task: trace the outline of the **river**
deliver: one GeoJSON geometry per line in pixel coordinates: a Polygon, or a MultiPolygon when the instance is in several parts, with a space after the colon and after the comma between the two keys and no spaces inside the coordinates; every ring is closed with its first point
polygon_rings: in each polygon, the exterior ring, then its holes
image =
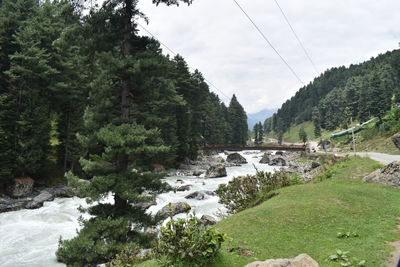
{"type": "MultiPolygon", "coordinates": [[[[51,202],[46,202],[42,208],[33,210],[23,210],[4,213],[0,214],[0,267],[42,267],[65,266],[64,264],[57,263],[55,254],[60,236],[64,239],[69,239],[75,236],[76,232],[79,227],[78,219],[80,214],[77,209],[80,205],[86,206],[85,199],[76,198],[59,198],[51,202]]],[[[192,184],[190,191],[182,192],[172,192],[161,194],[157,197],[157,205],[151,207],[148,212],[155,213],[164,206],[171,202],[186,202],[192,206],[192,210],[199,217],[205,214],[214,216],[217,211],[224,211],[224,207],[218,203],[218,197],[214,196],[201,200],[185,199],[185,196],[195,191],[204,190],[214,191],[219,184],[228,183],[232,178],[237,176],[256,173],[253,164],[260,170],[274,171],[274,167],[258,163],[263,153],[254,151],[255,152],[240,152],[246,158],[248,163],[241,166],[227,167],[227,177],[207,179],[195,177],[183,176],[168,177],[166,180],[171,186],[178,186],[183,185],[177,179],[183,180],[184,184],[192,184]]],[[[220,157],[226,158],[225,154],[219,154],[220,157]]],[[[187,215],[181,214],[176,217],[184,217],[187,215]]]]}

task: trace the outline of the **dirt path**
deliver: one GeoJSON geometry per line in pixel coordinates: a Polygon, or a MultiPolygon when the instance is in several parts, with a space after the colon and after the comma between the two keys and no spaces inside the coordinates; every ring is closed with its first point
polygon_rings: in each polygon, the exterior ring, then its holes
{"type": "MultiPolygon", "coordinates": [[[[394,161],[400,161],[400,155],[393,155],[381,153],[373,152],[357,152],[356,154],[363,157],[368,157],[381,163],[386,165],[394,161]]],[[[346,154],[352,155],[355,153],[348,153],[346,154]]]]}

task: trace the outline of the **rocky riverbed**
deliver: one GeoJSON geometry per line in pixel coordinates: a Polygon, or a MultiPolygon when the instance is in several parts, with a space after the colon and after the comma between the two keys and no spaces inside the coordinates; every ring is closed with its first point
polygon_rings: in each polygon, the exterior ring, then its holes
{"type": "MultiPolygon", "coordinates": [[[[81,205],[87,205],[85,200],[76,197],[68,198],[56,198],[50,202],[57,194],[47,187],[38,191],[34,195],[27,197],[28,202],[21,206],[25,207],[30,206],[43,205],[43,207],[35,209],[25,209],[7,212],[0,214],[0,266],[4,267],[25,266],[41,267],[54,266],[64,266],[56,262],[55,253],[60,236],[66,239],[71,238],[76,235],[76,230],[80,227],[78,221],[80,214],[77,209],[81,205]]],[[[156,214],[169,204],[186,203],[172,209],[173,214],[178,213],[174,217],[185,217],[186,213],[179,213],[185,211],[195,212],[197,217],[203,217],[205,224],[215,223],[212,221],[219,218],[215,215],[224,211],[224,207],[218,203],[218,198],[213,192],[220,184],[229,182],[233,177],[256,173],[254,166],[259,170],[273,171],[282,167],[259,163],[264,153],[257,151],[248,151],[240,154],[248,163],[238,164],[244,160],[239,157],[233,157],[236,162],[226,163],[227,154],[223,153],[203,158],[196,162],[189,161],[182,165],[181,169],[171,171],[171,175],[165,181],[178,190],[158,195],[152,206],[148,209],[149,213],[156,214]],[[227,176],[210,175],[210,167],[222,164],[227,176]],[[210,178],[214,176],[218,178],[210,178]]]]}

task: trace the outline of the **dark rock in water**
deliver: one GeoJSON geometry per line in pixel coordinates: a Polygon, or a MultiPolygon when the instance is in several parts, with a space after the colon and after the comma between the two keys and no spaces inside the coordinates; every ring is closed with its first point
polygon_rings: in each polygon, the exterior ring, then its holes
{"type": "Polygon", "coordinates": [[[46,201],[50,201],[54,200],[54,196],[47,191],[45,190],[43,190],[39,195],[33,198],[33,200],[26,205],[25,208],[30,209],[34,209],[42,207],[44,202],[46,201]]]}
{"type": "Polygon", "coordinates": [[[207,215],[203,215],[200,220],[201,220],[201,224],[204,228],[205,227],[212,225],[215,225],[217,222],[215,218],[211,216],[207,215]]]}
{"type": "Polygon", "coordinates": [[[23,197],[31,193],[32,193],[34,182],[34,180],[28,177],[24,178],[18,178],[14,179],[11,183],[6,186],[6,190],[7,192],[11,197],[16,198],[23,197]]]}
{"type": "Polygon", "coordinates": [[[311,165],[312,170],[313,169],[318,168],[321,164],[317,162],[312,162],[311,165]]]}
{"type": "Polygon", "coordinates": [[[137,203],[133,206],[136,207],[143,209],[147,209],[151,207],[152,206],[157,205],[157,203],[155,199],[150,201],[137,203]]]}
{"type": "Polygon", "coordinates": [[[274,166],[286,166],[287,164],[287,163],[285,158],[280,156],[276,156],[276,157],[271,158],[269,165],[274,166]]]}
{"type": "Polygon", "coordinates": [[[396,161],[391,163],[386,167],[382,169],[377,170],[364,178],[363,181],[367,183],[371,182],[378,183],[391,186],[400,189],[400,161],[396,161]]]}
{"type": "Polygon", "coordinates": [[[0,213],[19,210],[21,209],[24,209],[26,204],[30,201],[30,199],[26,199],[18,200],[11,199],[2,204],[0,204],[0,213]]]}
{"type": "Polygon", "coordinates": [[[182,192],[185,191],[189,191],[191,187],[191,185],[183,185],[185,186],[180,186],[179,189],[178,187],[176,191],[182,192]]]}
{"type": "Polygon", "coordinates": [[[195,192],[194,192],[190,194],[185,197],[187,199],[192,199],[201,200],[205,199],[207,195],[211,196],[215,196],[215,193],[211,191],[197,191],[195,192]]]}
{"type": "Polygon", "coordinates": [[[247,162],[247,160],[242,156],[238,153],[233,153],[228,155],[226,161],[230,163],[239,164],[246,164],[247,162]]]}
{"type": "Polygon", "coordinates": [[[271,154],[269,153],[264,153],[264,155],[263,155],[261,160],[258,162],[264,164],[269,164],[270,162],[271,154]]]}
{"type": "Polygon", "coordinates": [[[396,147],[400,150],[400,133],[398,133],[396,134],[391,137],[392,141],[396,147]]]}
{"type": "Polygon", "coordinates": [[[277,151],[275,154],[275,155],[284,156],[284,152],[282,151],[277,151]]]}
{"type": "Polygon", "coordinates": [[[199,176],[203,174],[204,172],[199,170],[195,170],[194,172],[193,170],[193,176],[199,176]]]}
{"type": "Polygon", "coordinates": [[[171,217],[178,214],[187,212],[191,210],[191,206],[188,204],[184,202],[179,202],[177,203],[170,203],[165,206],[159,211],[158,211],[156,215],[158,217],[165,218],[171,217]]]}
{"type": "Polygon", "coordinates": [[[181,179],[177,179],[176,182],[178,182],[182,184],[184,184],[184,181],[181,179]]]}
{"type": "Polygon", "coordinates": [[[222,164],[217,164],[212,166],[207,170],[206,175],[207,178],[216,178],[223,177],[227,176],[227,174],[225,166],[222,164]]]}

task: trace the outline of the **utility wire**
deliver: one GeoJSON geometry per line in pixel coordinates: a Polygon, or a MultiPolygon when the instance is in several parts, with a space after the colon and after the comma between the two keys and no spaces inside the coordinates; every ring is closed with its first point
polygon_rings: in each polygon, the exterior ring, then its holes
{"type": "MultiPolygon", "coordinates": [[[[156,36],[143,26],[140,23],[136,22],[142,29],[150,35],[156,40],[163,46],[171,53],[175,56],[178,54],[170,48],[165,44],[159,40],[156,36]]],[[[203,73],[203,77],[206,82],[212,87],[214,88],[220,93],[229,101],[231,99],[226,94],[217,87],[205,77],[204,78],[204,74],[203,73]]],[[[193,71],[197,70],[188,64],[189,69],[190,69],[193,71]]]]}
{"type": "Polygon", "coordinates": [[[285,20],[289,26],[291,30],[301,47],[306,56],[314,68],[317,73],[319,73],[319,71],[315,64],[314,63],[305,47],[300,39],[296,33],[296,32],[288,19],[285,13],[279,4],[277,0],[274,0],[276,4],[279,9],[285,20]]]}
{"type": "MultiPolygon", "coordinates": [[[[177,53],[162,42],[152,33],[146,28],[139,23],[138,22],[134,22],[140,27],[151,36],[156,40],[163,46],[171,53],[175,56],[177,55],[177,53]]],[[[203,77],[206,82],[212,87],[214,88],[219,92],[229,101],[230,101],[230,97],[229,97],[222,91],[211,82],[205,77],[204,78],[204,74],[203,73],[203,77]]],[[[255,121],[259,121],[249,114],[246,114],[247,116],[255,121]]],[[[197,70],[188,64],[189,69],[190,69],[193,71],[197,70]]]]}
{"type": "Polygon", "coordinates": [[[281,55],[278,51],[272,44],[265,35],[260,29],[257,25],[244,9],[241,6],[236,0],[233,0],[235,3],[244,14],[249,20],[260,34],[263,38],[274,51],[280,58],[289,69],[292,73],[298,80],[301,84],[305,85],[304,83],[297,74],[294,70],[289,64],[281,55]]]}

